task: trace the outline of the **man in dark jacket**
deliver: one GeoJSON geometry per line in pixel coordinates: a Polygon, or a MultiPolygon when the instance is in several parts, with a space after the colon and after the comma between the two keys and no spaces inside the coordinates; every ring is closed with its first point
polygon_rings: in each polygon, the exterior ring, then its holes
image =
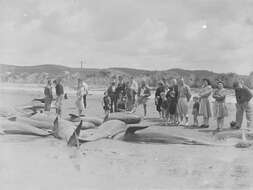
{"type": "Polygon", "coordinates": [[[253,97],[252,93],[249,88],[242,84],[242,82],[238,81],[234,83],[233,86],[235,90],[236,102],[237,100],[236,109],[236,126],[237,128],[241,128],[243,117],[244,112],[246,112],[247,126],[248,127],[253,127],[253,108],[252,97],[253,97]]]}
{"type": "Polygon", "coordinates": [[[108,92],[108,96],[109,96],[111,100],[110,107],[110,111],[111,113],[116,111],[117,107],[116,109],[117,105],[117,99],[116,95],[117,97],[116,90],[117,86],[116,88],[116,82],[114,81],[112,81],[110,86],[109,87],[107,91],[108,92]]]}
{"type": "MultiPolygon", "coordinates": [[[[126,94],[126,85],[124,81],[122,76],[119,76],[118,78],[118,82],[116,90],[116,102],[118,101],[120,96],[125,98],[126,94]]],[[[117,112],[118,111],[117,106],[116,107],[115,111],[117,112]]]]}
{"type": "Polygon", "coordinates": [[[155,96],[155,100],[156,110],[158,111],[160,118],[162,118],[161,111],[162,99],[160,95],[163,91],[165,94],[165,89],[163,81],[160,81],[158,84],[158,88],[156,89],[155,96]]]}
{"type": "Polygon", "coordinates": [[[48,80],[47,86],[44,88],[45,101],[45,105],[44,110],[46,111],[50,111],[51,107],[51,105],[53,98],[52,89],[52,85],[51,80],[48,80]]]}
{"type": "Polygon", "coordinates": [[[59,79],[56,81],[55,79],[54,83],[56,86],[55,85],[56,97],[56,113],[61,116],[62,110],[62,104],[64,96],[64,91],[63,87],[61,83],[61,79],[59,79]]]}

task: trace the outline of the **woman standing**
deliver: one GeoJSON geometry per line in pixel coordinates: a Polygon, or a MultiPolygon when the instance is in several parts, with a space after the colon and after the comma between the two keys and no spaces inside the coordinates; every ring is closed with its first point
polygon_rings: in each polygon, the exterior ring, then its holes
{"type": "Polygon", "coordinates": [[[155,96],[155,101],[156,109],[158,112],[161,119],[162,117],[161,110],[162,100],[161,95],[162,91],[164,94],[165,92],[164,84],[161,80],[158,84],[158,88],[156,89],[155,96]]]}
{"type": "Polygon", "coordinates": [[[138,105],[143,104],[144,112],[144,117],[146,117],[147,113],[147,104],[148,98],[151,94],[150,90],[147,86],[144,80],[143,82],[142,80],[141,85],[141,86],[138,91],[138,99],[132,111],[131,111],[132,113],[135,112],[138,106],[138,105]]]}
{"type": "Polygon", "coordinates": [[[219,131],[223,128],[224,122],[224,117],[226,117],[228,116],[228,112],[225,101],[226,96],[224,86],[222,82],[220,81],[218,81],[217,86],[218,84],[218,89],[214,91],[213,96],[214,100],[215,98],[214,109],[214,117],[218,118],[217,119],[217,131],[219,131]]]}
{"type": "Polygon", "coordinates": [[[203,79],[203,84],[199,94],[200,100],[200,102],[199,115],[203,116],[203,124],[199,127],[204,128],[208,128],[209,126],[209,119],[212,115],[211,112],[211,108],[209,98],[212,92],[212,89],[210,81],[207,79],[203,79]]]}
{"type": "Polygon", "coordinates": [[[76,95],[77,96],[76,105],[78,110],[78,114],[79,116],[83,116],[84,109],[84,105],[83,100],[84,90],[83,86],[82,81],[81,79],[78,79],[78,83],[76,95]]]}
{"type": "Polygon", "coordinates": [[[64,89],[62,83],[61,85],[62,79],[60,78],[57,79],[59,80],[54,80],[53,83],[55,84],[56,100],[55,104],[56,108],[56,112],[58,116],[59,115],[61,118],[62,112],[62,108],[64,96],[64,89]]]}
{"type": "Polygon", "coordinates": [[[179,91],[178,108],[178,112],[180,119],[180,124],[183,125],[188,125],[189,116],[188,115],[188,104],[191,98],[191,92],[189,86],[185,84],[184,80],[183,78],[179,80],[179,91]],[[185,118],[185,123],[184,121],[185,118]]]}

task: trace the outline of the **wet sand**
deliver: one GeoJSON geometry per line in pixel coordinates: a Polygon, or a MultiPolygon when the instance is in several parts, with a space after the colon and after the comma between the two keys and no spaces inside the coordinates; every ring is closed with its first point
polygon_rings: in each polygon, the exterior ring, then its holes
{"type": "MultiPolygon", "coordinates": [[[[0,162],[0,189],[30,190],[39,189],[72,189],[76,190],[83,189],[253,189],[253,164],[252,160],[253,156],[253,148],[244,149],[240,149],[232,147],[213,147],[193,145],[184,145],[157,143],[136,143],[117,140],[102,140],[83,144],[79,150],[67,147],[65,142],[51,137],[46,138],[14,135],[0,135],[0,142],[1,151],[0,162]]],[[[19,93],[13,91],[5,90],[0,92],[1,101],[0,106],[9,108],[15,106],[27,105],[33,98],[42,96],[41,92],[35,92],[29,93],[26,91],[19,93]]],[[[101,95],[92,95],[88,97],[88,108],[87,115],[92,115],[103,116],[103,111],[101,108],[101,95]]],[[[157,119],[157,114],[155,110],[154,102],[151,98],[148,105],[148,119],[144,122],[156,125],[160,123],[157,119]]],[[[75,97],[71,93],[68,100],[64,102],[64,117],[67,117],[68,113],[76,113],[74,103],[75,97]]],[[[233,118],[235,111],[232,102],[229,107],[231,117],[226,119],[226,128],[233,118]]],[[[215,130],[215,122],[212,118],[211,127],[215,130]]],[[[142,114],[141,106],[137,111],[138,114],[142,114]]],[[[164,130],[162,126],[158,130],[164,130]]]]}

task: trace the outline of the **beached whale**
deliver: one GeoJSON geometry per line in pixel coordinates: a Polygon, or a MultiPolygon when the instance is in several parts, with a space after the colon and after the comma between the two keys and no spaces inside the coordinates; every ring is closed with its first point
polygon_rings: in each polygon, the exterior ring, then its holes
{"type": "Polygon", "coordinates": [[[148,127],[148,126],[135,125],[131,126],[132,125],[127,125],[126,123],[119,120],[110,120],[105,122],[100,126],[98,128],[81,131],[79,138],[80,142],[87,142],[94,141],[107,138],[113,139],[118,135],[122,133],[123,135],[130,134],[130,133],[133,134],[137,131],[140,130],[142,130],[148,127]]]}
{"type": "MultiPolygon", "coordinates": [[[[236,139],[232,139],[234,138],[228,135],[226,139],[220,140],[217,139],[217,136],[212,136],[205,134],[201,133],[201,134],[197,131],[196,131],[189,129],[172,128],[168,128],[157,126],[153,126],[143,130],[139,131],[139,132],[134,134],[121,136],[120,139],[128,142],[143,143],[150,143],[173,144],[177,144],[194,145],[217,146],[234,146],[242,148],[243,147],[250,147],[253,142],[251,141],[246,140],[242,140],[241,138],[236,139]]],[[[219,134],[223,136],[226,134],[219,134]]]]}
{"type": "Polygon", "coordinates": [[[56,114],[51,112],[47,113],[48,112],[44,112],[42,113],[37,113],[31,116],[30,118],[38,121],[47,121],[53,123],[55,119],[57,116],[56,114]]]}
{"type": "Polygon", "coordinates": [[[14,116],[14,117],[7,118],[9,119],[7,120],[14,121],[21,123],[25,123],[33,126],[37,128],[44,129],[51,129],[51,131],[53,127],[53,123],[51,121],[45,120],[42,121],[33,119],[31,118],[18,116],[14,116]]]}
{"type": "Polygon", "coordinates": [[[6,119],[1,119],[0,122],[0,129],[1,133],[6,134],[13,134],[28,135],[43,136],[47,136],[51,135],[51,132],[37,128],[29,124],[15,121],[10,121],[6,119]]]}
{"type": "MultiPolygon", "coordinates": [[[[223,140],[227,139],[232,138],[242,139],[243,137],[242,130],[234,129],[226,129],[228,130],[221,131],[214,134],[215,138],[218,140],[223,140]]],[[[253,131],[245,130],[245,138],[249,140],[253,140],[253,131]]]]}
{"type": "Polygon", "coordinates": [[[140,122],[141,121],[141,117],[137,115],[132,113],[122,112],[117,112],[113,113],[110,113],[108,117],[108,120],[119,120],[125,122],[127,124],[136,124],[140,122]]]}
{"type": "Polygon", "coordinates": [[[70,118],[69,117],[69,121],[76,122],[80,122],[82,120],[83,122],[87,122],[92,123],[96,126],[100,126],[103,122],[103,119],[102,119],[98,117],[92,117],[84,116],[80,117],[74,114],[69,114],[70,118]]]}

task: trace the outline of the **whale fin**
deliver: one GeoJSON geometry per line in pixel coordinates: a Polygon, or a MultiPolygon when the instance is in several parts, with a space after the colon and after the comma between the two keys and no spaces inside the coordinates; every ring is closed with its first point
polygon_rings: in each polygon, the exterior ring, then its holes
{"type": "Polygon", "coordinates": [[[82,125],[82,121],[83,123],[82,119],[79,124],[73,133],[69,140],[67,144],[69,145],[67,146],[75,146],[79,147],[79,143],[80,145],[79,141],[79,137],[82,125]]]}
{"type": "Polygon", "coordinates": [[[58,119],[59,121],[58,117],[59,116],[57,116],[53,123],[53,129],[52,129],[54,136],[58,137],[57,133],[58,131],[59,126],[59,122],[58,119]]]}

